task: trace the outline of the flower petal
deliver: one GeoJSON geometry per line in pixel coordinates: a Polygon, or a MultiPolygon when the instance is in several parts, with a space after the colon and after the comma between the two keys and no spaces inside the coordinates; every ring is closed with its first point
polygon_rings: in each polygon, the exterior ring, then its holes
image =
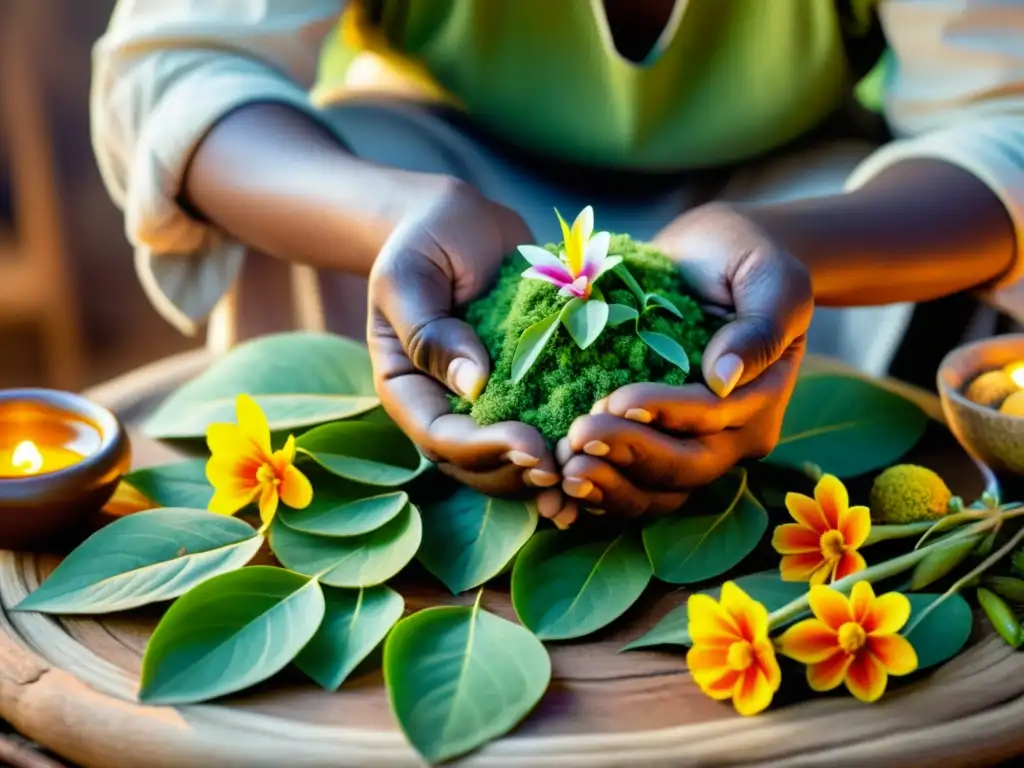
{"type": "Polygon", "coordinates": [[[243,456],[216,454],[207,459],[205,470],[206,477],[211,486],[216,490],[224,489],[236,494],[247,494],[258,485],[256,477],[262,462],[243,456]]]}
{"type": "Polygon", "coordinates": [[[768,637],[768,613],[766,608],[760,603],[752,599],[739,587],[733,581],[728,581],[723,584],[721,591],[720,604],[727,613],[732,616],[742,637],[750,642],[768,637]]]}
{"type": "Polygon", "coordinates": [[[623,262],[623,257],[615,255],[617,256],[608,256],[604,261],[598,273],[593,277],[592,282],[600,277],[604,274],[612,270],[623,262]]]}
{"type": "Polygon", "coordinates": [[[813,618],[801,621],[787,629],[776,641],[780,653],[803,664],[816,664],[824,661],[839,650],[837,631],[818,619],[813,618]]]}
{"type": "Polygon", "coordinates": [[[874,590],[870,583],[866,581],[862,581],[855,584],[852,589],[849,597],[850,609],[853,621],[863,625],[864,621],[869,614],[875,599],[874,590]]]}
{"type": "Polygon", "coordinates": [[[830,528],[838,529],[840,521],[849,506],[849,499],[846,487],[838,478],[832,475],[826,474],[821,477],[814,490],[815,498],[825,517],[830,528]]]}
{"type": "Polygon", "coordinates": [[[232,515],[251,504],[260,492],[259,485],[246,489],[239,487],[223,487],[216,489],[207,507],[208,511],[218,514],[232,515]]]}
{"type": "Polygon", "coordinates": [[[247,439],[267,458],[271,455],[270,429],[265,415],[260,407],[253,398],[245,394],[240,394],[236,400],[236,410],[239,429],[243,436],[247,439]]]}
{"type": "Polygon", "coordinates": [[[294,435],[289,435],[283,448],[275,452],[274,456],[277,461],[282,461],[287,464],[291,464],[294,462],[296,453],[296,441],[294,435]]]}
{"type": "Polygon", "coordinates": [[[896,592],[889,592],[875,599],[870,611],[862,623],[865,632],[875,635],[894,634],[903,628],[910,616],[911,610],[909,599],[903,594],[896,592]]]}
{"type": "Polygon", "coordinates": [[[840,557],[837,562],[834,575],[832,580],[838,580],[857,572],[864,570],[867,566],[864,557],[857,552],[852,550],[846,550],[840,557]]]}
{"type": "Polygon", "coordinates": [[[802,494],[790,492],[785,495],[785,506],[795,521],[801,525],[814,531],[820,535],[832,528],[821,509],[815,500],[802,494]]]}
{"type": "Polygon", "coordinates": [[[780,554],[797,554],[814,552],[820,554],[820,535],[811,529],[799,524],[790,523],[780,525],[775,528],[772,538],[772,546],[780,554]]]}
{"type": "Polygon", "coordinates": [[[589,205],[582,209],[574,221],[572,229],[574,235],[578,237],[581,244],[585,244],[589,241],[593,234],[594,226],[594,209],[589,205]]]}
{"type": "Polygon", "coordinates": [[[839,519],[839,529],[843,535],[845,545],[850,548],[856,549],[862,546],[867,539],[871,529],[870,510],[864,506],[855,506],[847,509],[845,513],[839,519]]]}
{"type": "Polygon", "coordinates": [[[261,488],[258,506],[261,520],[265,525],[271,522],[277,510],[279,502],[279,494],[277,486],[272,483],[264,483],[261,488]]]}
{"type": "Polygon", "coordinates": [[[719,670],[727,670],[729,645],[708,645],[703,643],[692,646],[686,654],[686,664],[693,676],[719,670]]]}
{"type": "Polygon", "coordinates": [[[732,697],[737,684],[742,677],[743,673],[729,668],[720,669],[693,676],[694,681],[704,694],[716,700],[724,700],[732,697]]]}
{"type": "Polygon", "coordinates": [[[854,697],[865,702],[873,702],[878,700],[885,691],[888,676],[882,663],[869,652],[862,650],[855,655],[847,670],[845,680],[847,688],[854,697]]]}
{"type": "Polygon", "coordinates": [[[610,245],[610,232],[599,232],[591,239],[585,243],[583,261],[580,274],[592,280],[605,271],[604,266],[607,259],[610,245]]]}
{"type": "Polygon", "coordinates": [[[810,552],[792,555],[784,555],[780,562],[780,572],[782,580],[789,582],[809,581],[814,574],[826,563],[820,552],[810,552]]]}
{"type": "Polygon", "coordinates": [[[256,460],[262,460],[263,456],[259,451],[243,433],[236,424],[220,423],[208,425],[206,433],[207,444],[211,453],[217,455],[246,456],[256,460]]]}
{"type": "Polygon", "coordinates": [[[304,509],[311,503],[313,496],[313,490],[310,482],[303,472],[292,465],[288,465],[281,474],[281,480],[279,488],[280,498],[285,505],[294,509],[304,509]]]}
{"type": "Polygon", "coordinates": [[[735,710],[741,715],[746,716],[754,715],[764,710],[770,705],[774,692],[766,677],[757,665],[752,665],[745,672],[737,685],[733,695],[733,702],[735,710]]]}
{"type": "Polygon", "coordinates": [[[517,249],[524,259],[533,266],[538,267],[548,267],[565,269],[565,265],[557,256],[546,249],[535,245],[520,245],[517,249]]]}
{"type": "Polygon", "coordinates": [[[916,652],[909,640],[900,635],[868,635],[867,648],[885,668],[890,675],[899,676],[909,674],[917,669],[918,663],[916,652]]]}
{"type": "Polygon", "coordinates": [[[728,645],[741,638],[736,623],[720,604],[709,595],[697,593],[690,596],[687,601],[688,629],[691,639],[695,645],[701,644],[728,645]]]}
{"type": "Polygon", "coordinates": [[[540,280],[551,284],[561,288],[572,283],[573,278],[565,267],[560,265],[556,268],[547,266],[531,267],[524,271],[521,276],[524,279],[531,279],[540,280]]]}
{"type": "Polygon", "coordinates": [[[847,670],[853,660],[854,656],[840,650],[823,661],[807,667],[807,680],[809,685],[814,691],[821,692],[833,690],[841,684],[846,676],[847,670]]]}
{"type": "Polygon", "coordinates": [[[832,629],[837,631],[845,623],[852,621],[852,617],[848,600],[842,593],[827,586],[813,586],[809,593],[809,603],[812,611],[817,618],[832,629]]]}
{"type": "Polygon", "coordinates": [[[831,558],[823,561],[822,565],[812,573],[809,579],[810,586],[821,586],[829,583],[834,579],[834,575],[837,559],[831,558]]]}
{"type": "Polygon", "coordinates": [[[769,639],[765,638],[754,642],[754,652],[756,661],[772,690],[777,691],[781,684],[781,672],[776,655],[774,647],[769,639]]]}

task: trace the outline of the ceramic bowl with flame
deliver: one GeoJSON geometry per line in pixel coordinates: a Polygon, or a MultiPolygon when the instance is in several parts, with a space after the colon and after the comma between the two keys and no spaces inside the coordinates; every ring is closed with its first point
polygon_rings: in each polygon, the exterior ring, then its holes
{"type": "Polygon", "coordinates": [[[1016,364],[1024,362],[1024,334],[1015,334],[988,338],[956,348],[945,357],[940,365],[937,377],[937,385],[944,413],[950,429],[964,448],[994,471],[1024,475],[1024,417],[1010,415],[971,401],[964,393],[967,386],[978,376],[988,371],[1007,370],[1016,384],[1024,389],[1024,366],[1020,370],[1016,364]]]}
{"type": "Polygon", "coordinates": [[[88,516],[98,511],[110,498],[130,464],[130,450],[126,433],[116,417],[100,406],[75,394],[42,389],[0,390],[0,549],[30,549],[70,532],[88,516]]]}

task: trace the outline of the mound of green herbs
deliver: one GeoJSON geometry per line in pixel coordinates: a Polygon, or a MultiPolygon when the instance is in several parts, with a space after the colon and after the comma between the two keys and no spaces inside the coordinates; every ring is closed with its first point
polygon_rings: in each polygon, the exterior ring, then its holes
{"type": "MultiPolygon", "coordinates": [[[[592,346],[582,351],[562,328],[524,379],[518,383],[511,382],[512,361],[518,339],[525,329],[556,311],[568,301],[552,285],[536,280],[522,279],[521,274],[529,265],[516,253],[504,262],[493,290],[467,305],[464,311],[465,320],[475,328],[493,360],[493,372],[484,391],[474,404],[460,398],[453,400],[456,412],[470,414],[482,425],[515,419],[534,426],[551,442],[565,436],[575,418],[589,412],[595,402],[628,383],[653,381],[676,385],[686,382],[687,375],[654,352],[637,336],[633,322],[606,328],[592,346]]],[[[614,235],[609,253],[623,256],[625,266],[646,292],[655,293],[672,302],[684,316],[682,320],[666,312],[647,312],[640,320],[641,328],[661,332],[678,342],[687,353],[692,371],[689,378],[699,378],[702,353],[716,327],[715,318],[706,315],[685,284],[674,264],[652,246],[634,241],[626,235],[614,235]]],[[[639,310],[637,299],[614,271],[602,276],[597,285],[608,302],[623,304],[639,310]]],[[[546,249],[558,254],[559,245],[547,245],[546,249]]]]}

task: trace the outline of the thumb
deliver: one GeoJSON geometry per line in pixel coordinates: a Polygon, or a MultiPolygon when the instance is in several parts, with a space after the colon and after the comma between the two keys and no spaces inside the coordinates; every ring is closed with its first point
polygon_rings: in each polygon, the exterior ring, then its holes
{"type": "Polygon", "coordinates": [[[702,370],[709,387],[720,397],[725,397],[736,388],[756,378],[777,361],[791,344],[807,332],[813,308],[813,294],[809,277],[802,266],[786,254],[760,254],[754,251],[734,271],[729,283],[736,312],[734,320],[721,327],[708,344],[702,359],[702,370]]]}

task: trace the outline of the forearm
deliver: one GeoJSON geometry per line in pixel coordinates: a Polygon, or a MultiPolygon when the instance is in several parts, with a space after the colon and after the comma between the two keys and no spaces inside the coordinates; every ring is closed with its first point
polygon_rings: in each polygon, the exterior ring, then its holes
{"type": "Polygon", "coordinates": [[[942,161],[922,159],[898,163],[852,193],[747,208],[745,212],[808,267],[812,277],[816,303],[829,306],[876,305],[907,301],[923,301],[984,285],[1007,271],[1016,257],[1014,226],[1001,201],[983,182],[959,167],[942,161]]]}
{"type": "Polygon", "coordinates": [[[337,140],[308,117],[282,104],[256,104],[239,109],[219,122],[202,141],[188,165],[181,197],[187,206],[238,241],[269,255],[319,268],[335,269],[367,275],[381,246],[401,217],[438,189],[445,179],[376,166],[353,157],[337,140]]]}

